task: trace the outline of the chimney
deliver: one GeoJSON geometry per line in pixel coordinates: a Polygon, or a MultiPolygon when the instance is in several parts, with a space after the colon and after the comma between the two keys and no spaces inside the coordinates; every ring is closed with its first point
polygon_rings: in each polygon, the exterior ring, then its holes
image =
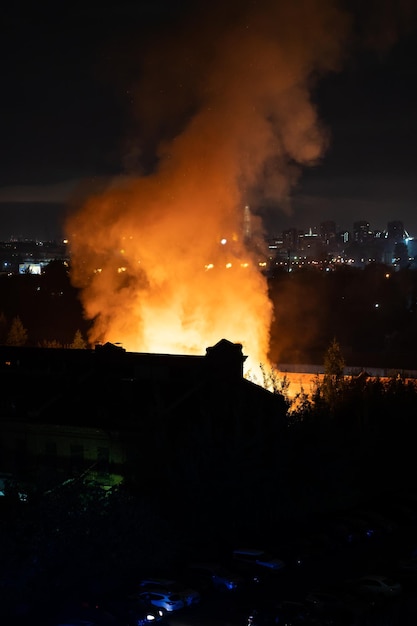
{"type": "Polygon", "coordinates": [[[210,375],[217,377],[233,379],[243,378],[243,365],[247,357],[242,354],[242,345],[238,343],[233,343],[225,339],[221,339],[215,346],[206,348],[206,362],[210,375]]]}

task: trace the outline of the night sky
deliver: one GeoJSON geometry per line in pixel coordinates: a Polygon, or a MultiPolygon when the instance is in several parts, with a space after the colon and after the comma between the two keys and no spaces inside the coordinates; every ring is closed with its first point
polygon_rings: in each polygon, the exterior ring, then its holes
{"type": "MultiPolygon", "coordinates": [[[[63,237],[63,218],[89,191],[101,187],[110,177],[133,171],[143,175],[155,168],[157,145],[174,135],[192,117],[196,103],[192,97],[186,103],[187,73],[200,71],[189,54],[199,37],[199,27],[215,41],[220,18],[234,22],[233,2],[227,14],[215,12],[222,3],[165,2],[161,0],[130,2],[102,2],[98,9],[87,3],[38,3],[30,9],[18,2],[3,11],[0,36],[2,89],[0,103],[1,166],[0,171],[0,240],[16,237],[52,239],[63,237]],[[159,88],[161,103],[148,110],[138,105],[142,77],[155,53],[155,72],[165,63],[164,88],[159,88]],[[171,45],[182,45],[184,19],[190,19],[190,35],[186,42],[189,67],[170,66],[171,45]],[[175,104],[175,115],[168,114],[168,103],[177,101],[176,86],[183,81],[181,106],[175,104]],[[143,61],[146,57],[148,65],[144,71],[143,61]],[[155,109],[165,114],[157,116],[155,109]]],[[[402,220],[410,235],[417,235],[417,71],[414,59],[417,55],[414,2],[347,2],[351,24],[338,69],[311,80],[310,90],[328,145],[316,163],[299,167],[289,194],[280,199],[262,198],[262,187],[258,191],[258,209],[271,235],[288,226],[313,227],[323,220],[334,219],[339,228],[351,229],[354,220],[367,219],[373,229],[384,229],[389,220],[402,220]]],[[[319,0],[306,0],[305,4],[330,4],[319,0]]],[[[254,3],[241,1],[236,7],[254,3]]]]}

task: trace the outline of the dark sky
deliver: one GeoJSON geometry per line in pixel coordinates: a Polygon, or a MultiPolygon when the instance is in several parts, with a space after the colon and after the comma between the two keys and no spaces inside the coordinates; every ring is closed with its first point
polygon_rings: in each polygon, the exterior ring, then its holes
{"type": "Polygon", "coordinates": [[[417,58],[417,39],[414,33],[399,39],[382,57],[370,51],[362,53],[348,63],[344,71],[326,78],[318,87],[319,108],[321,115],[330,132],[330,144],[319,166],[305,170],[295,193],[296,214],[305,218],[303,222],[306,227],[310,221],[309,211],[318,216],[333,219],[342,226],[350,228],[353,220],[367,219],[373,228],[384,228],[389,220],[402,220],[410,235],[417,236],[417,71],[414,59],[417,58]]]}
{"type": "MultiPolygon", "coordinates": [[[[143,70],[142,61],[152,48],[160,60],[160,41],[167,37],[172,41],[193,3],[156,1],[102,2],[97,10],[89,3],[41,2],[28,9],[25,4],[17,2],[3,13],[0,29],[0,61],[2,84],[0,103],[0,240],[6,240],[13,236],[30,238],[51,239],[62,237],[62,219],[82,190],[100,186],[106,178],[134,169],[146,172],[152,168],[158,140],[170,136],[172,120],[168,116],[154,124],[148,114],[146,125],[134,106],[143,70]]],[[[351,229],[354,220],[367,219],[373,229],[384,228],[389,220],[402,220],[410,235],[417,235],[417,70],[414,60],[417,56],[417,36],[413,24],[415,15],[409,2],[347,2],[352,9],[352,35],[348,39],[345,56],[338,70],[322,77],[311,85],[311,95],[328,138],[328,145],[317,165],[300,168],[298,181],[285,201],[260,203],[270,234],[288,226],[311,227],[326,219],[334,219],[339,227],[351,229]]],[[[165,107],[172,97],[169,80],[161,97],[165,107]]],[[[192,115],[194,102],[188,108],[184,104],[180,110],[184,118],[192,115]]],[[[215,14],[216,1],[200,5],[215,14]]],[[[170,51],[168,45],[162,48],[169,65],[170,51]]],[[[211,36],[216,39],[216,22],[213,18],[211,36]]],[[[176,116],[176,128],[185,121],[176,116]]],[[[233,20],[232,9],[227,19],[233,20]]]]}

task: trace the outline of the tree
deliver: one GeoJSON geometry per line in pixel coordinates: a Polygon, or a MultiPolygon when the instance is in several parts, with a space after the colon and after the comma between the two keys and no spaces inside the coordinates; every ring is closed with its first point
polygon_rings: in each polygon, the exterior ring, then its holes
{"type": "Polygon", "coordinates": [[[28,336],[28,330],[24,327],[19,315],[13,318],[8,334],[6,338],[6,345],[13,346],[23,346],[26,344],[28,336]]]}
{"type": "Polygon", "coordinates": [[[72,349],[85,349],[87,346],[86,342],[83,337],[81,332],[78,328],[75,333],[73,341],[70,345],[69,347],[72,349]]]}
{"type": "Polygon", "coordinates": [[[344,372],[345,362],[341,350],[340,346],[335,337],[327,350],[324,359],[324,374],[331,377],[333,381],[337,382],[344,376],[344,372]]]}
{"type": "Polygon", "coordinates": [[[291,401],[289,397],[289,389],[290,383],[286,374],[285,373],[281,376],[279,372],[272,367],[268,371],[265,366],[265,365],[261,363],[260,368],[263,380],[263,387],[271,392],[276,395],[278,394],[283,397],[288,410],[291,404],[291,401]]]}
{"type": "Polygon", "coordinates": [[[63,347],[62,344],[57,341],[58,340],[52,339],[54,340],[43,340],[40,345],[40,347],[47,348],[54,348],[58,349],[63,347]]]}
{"type": "Polygon", "coordinates": [[[327,402],[333,412],[339,399],[340,394],[344,387],[344,375],[345,361],[342,354],[340,346],[335,337],[327,350],[324,359],[324,374],[322,386],[323,399],[327,402]]]}

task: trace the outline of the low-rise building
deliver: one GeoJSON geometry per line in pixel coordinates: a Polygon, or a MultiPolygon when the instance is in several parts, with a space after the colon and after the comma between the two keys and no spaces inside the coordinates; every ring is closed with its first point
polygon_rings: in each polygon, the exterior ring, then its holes
{"type": "MultiPolygon", "coordinates": [[[[244,378],[242,346],[223,339],[207,350],[205,356],[133,353],[111,343],[84,350],[69,349],[0,347],[0,382],[2,390],[0,404],[0,473],[12,476],[19,481],[30,482],[42,489],[50,489],[64,480],[75,479],[87,473],[90,479],[108,487],[129,475],[130,480],[146,482],[149,471],[167,473],[171,465],[190,455],[199,447],[225,450],[247,445],[249,449],[255,441],[278,433],[284,422],[285,403],[283,398],[266,390],[244,378]]],[[[192,463],[195,470],[201,461],[197,459],[192,463]]]]}

